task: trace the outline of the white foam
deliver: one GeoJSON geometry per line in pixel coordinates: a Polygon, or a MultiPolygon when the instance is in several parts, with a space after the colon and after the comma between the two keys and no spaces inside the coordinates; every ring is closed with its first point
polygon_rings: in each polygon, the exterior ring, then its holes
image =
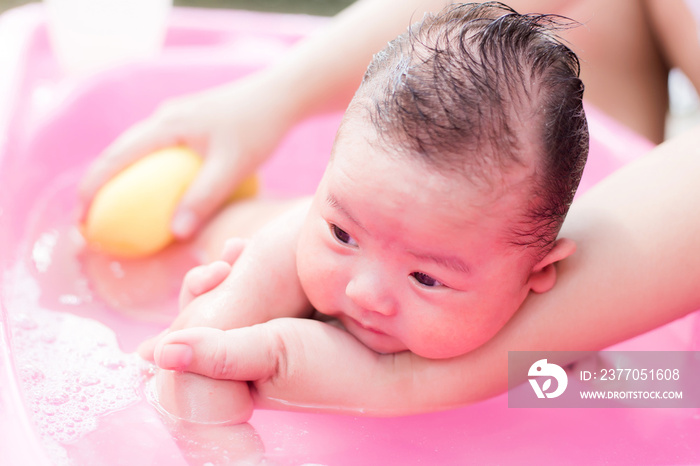
{"type": "Polygon", "coordinates": [[[11,341],[15,363],[27,404],[39,432],[46,441],[54,441],[63,444],[72,443],[96,428],[99,417],[114,411],[123,409],[141,399],[140,393],[143,377],[151,368],[137,356],[120,352],[114,332],[98,322],[73,315],[46,310],[36,304],[36,285],[28,276],[26,281],[17,279],[24,273],[16,268],[13,275],[13,293],[8,297],[10,313],[9,320],[12,337],[11,341]]]}
{"type": "Polygon", "coordinates": [[[29,408],[33,412],[36,425],[40,433],[62,443],[71,443],[96,428],[98,418],[110,412],[124,408],[140,399],[139,389],[145,368],[138,356],[124,354],[119,350],[113,332],[97,322],[67,314],[53,312],[35,308],[28,314],[10,316],[15,359],[29,408]],[[28,320],[32,320],[37,324],[33,328],[27,325],[28,320]]]}

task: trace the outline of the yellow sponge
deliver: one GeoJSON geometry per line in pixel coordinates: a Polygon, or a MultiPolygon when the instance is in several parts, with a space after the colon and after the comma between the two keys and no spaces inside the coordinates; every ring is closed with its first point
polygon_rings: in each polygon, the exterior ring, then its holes
{"type": "MultiPolygon", "coordinates": [[[[83,228],[83,233],[90,247],[111,255],[125,257],[139,257],[155,253],[167,246],[174,239],[170,231],[170,224],[178,203],[197,174],[202,164],[202,158],[188,147],[172,147],[157,151],[144,157],[125,169],[105,184],[97,193],[90,207],[83,228]]],[[[231,200],[255,196],[258,189],[258,177],[252,176],[243,182],[233,194],[231,200]]]]}

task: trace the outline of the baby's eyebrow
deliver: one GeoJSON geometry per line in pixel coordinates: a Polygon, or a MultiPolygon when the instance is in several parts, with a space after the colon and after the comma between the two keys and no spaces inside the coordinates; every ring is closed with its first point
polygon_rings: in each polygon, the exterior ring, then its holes
{"type": "Polygon", "coordinates": [[[466,274],[472,274],[472,270],[470,266],[457,256],[441,256],[430,254],[419,253],[411,251],[407,252],[417,258],[423,260],[428,260],[436,263],[444,267],[466,274]]]}
{"type": "MultiPolygon", "coordinates": [[[[460,258],[456,256],[448,255],[442,256],[429,253],[421,253],[408,250],[408,253],[417,258],[423,260],[427,260],[438,264],[442,266],[456,271],[460,273],[468,274],[472,274],[472,268],[460,258]]],[[[331,207],[339,211],[362,230],[367,231],[364,227],[339,201],[332,193],[328,193],[326,199],[327,204],[331,207]]]]}
{"type": "Polygon", "coordinates": [[[352,222],[361,229],[366,232],[367,231],[365,227],[342,205],[340,203],[336,197],[332,193],[328,193],[326,200],[327,204],[335,209],[339,211],[352,222]]]}

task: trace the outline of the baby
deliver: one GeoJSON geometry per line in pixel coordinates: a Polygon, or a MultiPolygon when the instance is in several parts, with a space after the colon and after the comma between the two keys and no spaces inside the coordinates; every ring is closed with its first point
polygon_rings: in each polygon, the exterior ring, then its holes
{"type": "MultiPolygon", "coordinates": [[[[170,330],[195,326],[210,326],[225,329],[251,325],[279,317],[316,317],[333,320],[367,347],[379,353],[411,352],[430,359],[455,357],[469,352],[490,339],[511,318],[530,292],[543,293],[555,286],[555,263],[574,253],[574,242],[557,236],[579,182],[587,154],[588,137],[577,56],[550,33],[556,25],[550,17],[519,15],[502,4],[455,5],[418,23],[376,55],[344,117],[325,174],[312,200],[286,204],[287,211],[266,225],[245,246],[239,240],[228,244],[227,259],[193,270],[185,280],[182,297],[183,312],[170,330]]],[[[209,242],[264,221],[280,209],[267,203],[261,211],[255,201],[234,205],[211,224],[199,240],[209,242]]],[[[155,358],[162,367],[174,369],[188,365],[193,354],[187,348],[170,345],[155,358]]],[[[152,359],[156,339],[142,346],[141,353],[152,359]]]]}

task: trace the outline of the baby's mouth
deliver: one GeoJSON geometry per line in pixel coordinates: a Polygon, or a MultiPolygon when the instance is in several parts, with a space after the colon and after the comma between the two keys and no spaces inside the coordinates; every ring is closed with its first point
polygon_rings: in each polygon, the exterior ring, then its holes
{"type": "Polygon", "coordinates": [[[387,334],[375,328],[363,324],[359,321],[351,317],[347,318],[352,321],[356,326],[366,331],[373,333],[377,335],[385,335],[387,334]]]}

